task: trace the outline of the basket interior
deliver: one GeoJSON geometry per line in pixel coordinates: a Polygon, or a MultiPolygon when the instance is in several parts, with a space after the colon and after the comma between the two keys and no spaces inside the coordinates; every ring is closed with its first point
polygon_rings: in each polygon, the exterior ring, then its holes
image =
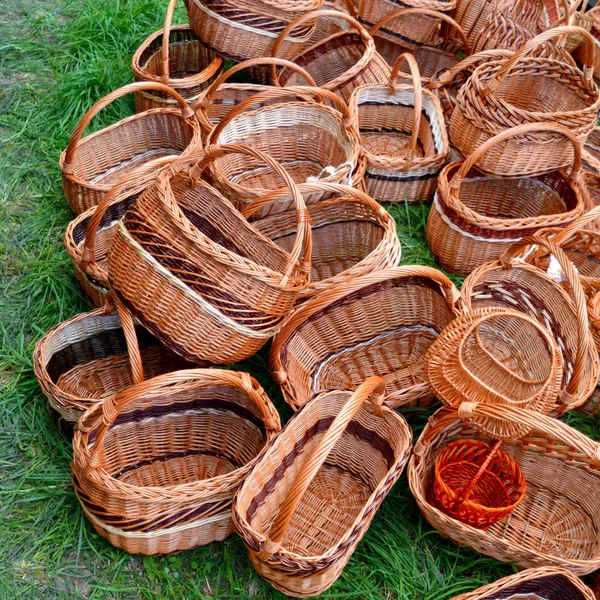
{"type": "MultiPolygon", "coordinates": [[[[417,63],[422,80],[430,80],[435,73],[445,71],[456,65],[459,61],[457,53],[452,51],[447,51],[443,49],[430,46],[423,46],[414,50],[394,43],[384,38],[375,37],[376,47],[378,51],[392,67],[400,54],[408,52],[413,55],[417,63]]],[[[410,70],[408,65],[404,64],[401,69],[400,73],[406,75],[410,75],[410,70]]]]}
{"type": "MultiPolygon", "coordinates": [[[[227,124],[214,142],[218,143],[246,145],[267,153],[280,163],[297,183],[305,182],[309,177],[319,177],[326,167],[337,169],[348,163],[352,164],[354,150],[352,142],[346,138],[339,116],[329,109],[301,103],[288,103],[244,113],[227,124]]],[[[231,154],[216,160],[215,167],[225,180],[252,189],[277,189],[286,185],[281,177],[262,161],[245,155],[231,154]]]]}
{"type": "MultiPolygon", "coordinates": [[[[362,37],[354,31],[346,31],[330,37],[315,45],[296,57],[293,62],[308,72],[313,78],[317,87],[322,87],[351,70],[365,55],[367,47],[362,37]]],[[[306,85],[304,78],[299,74],[284,67],[279,74],[279,81],[282,86],[306,85]]]]}
{"type": "MultiPolygon", "coordinates": [[[[492,525],[487,531],[487,535],[525,549],[567,560],[586,560],[597,559],[600,554],[600,473],[585,462],[572,457],[581,456],[580,450],[567,448],[562,442],[555,441],[542,432],[534,431],[518,441],[504,443],[501,448],[519,464],[528,486],[522,502],[507,516],[492,525]]],[[[424,500],[433,480],[435,458],[439,450],[454,440],[478,437],[477,432],[456,420],[452,425],[445,428],[428,447],[426,452],[417,468],[417,492],[424,500]]]]}
{"type": "Polygon", "coordinates": [[[385,379],[387,394],[407,389],[424,382],[424,354],[438,334],[453,318],[452,310],[436,285],[430,279],[423,277],[408,277],[394,279],[371,285],[351,293],[314,314],[296,328],[281,348],[281,360],[288,375],[288,382],[300,404],[318,391],[340,388],[355,388],[370,375],[380,375],[385,379]]]}
{"type": "MultiPolygon", "coordinates": [[[[358,96],[358,115],[360,136],[363,147],[373,155],[392,158],[406,158],[414,121],[414,93],[412,88],[403,85],[390,95],[386,87],[366,88],[361,90],[358,96]]],[[[420,125],[415,151],[418,157],[430,157],[443,153],[444,143],[440,125],[442,118],[432,98],[427,93],[423,97],[420,125]]]]}
{"type": "Polygon", "coordinates": [[[550,574],[548,575],[540,575],[532,579],[512,584],[488,594],[478,596],[475,600],[586,600],[584,594],[574,586],[574,585],[568,578],[561,574],[550,574]]]}
{"type": "MultiPolygon", "coordinates": [[[[378,215],[367,206],[359,202],[349,200],[317,203],[310,206],[312,238],[312,247],[311,282],[317,282],[335,276],[352,267],[364,259],[377,248],[384,238],[385,230],[378,215]]],[[[294,211],[289,211],[269,216],[252,223],[258,230],[288,252],[292,249],[296,235],[296,215],[294,211]]]]}
{"type": "Polygon", "coordinates": [[[74,176],[92,185],[111,185],[116,183],[123,177],[141,165],[161,157],[181,154],[192,142],[194,131],[181,115],[177,109],[167,112],[163,111],[146,114],[142,113],[125,119],[114,125],[84,138],[80,141],[73,160],[74,176]]]}
{"type": "MultiPolygon", "coordinates": [[[[409,440],[394,415],[387,413],[378,418],[365,408],[361,408],[319,470],[296,509],[282,543],[282,550],[304,556],[319,556],[335,546],[352,527],[379,484],[386,480],[405,451],[409,440]]],[[[290,486],[301,470],[305,460],[314,450],[351,393],[344,391],[332,391],[287,424],[285,434],[269,449],[239,493],[236,507],[255,532],[268,533],[290,486]]]]}
{"type": "MultiPolygon", "coordinates": [[[[83,319],[74,321],[54,334],[46,346],[44,360],[49,378],[62,392],[76,398],[95,400],[111,396],[131,386],[133,382],[125,338],[118,315],[92,314],[83,319]]],[[[191,364],[168,349],[142,327],[136,326],[136,332],[141,354],[145,378],[151,378],[157,375],[192,366],[191,364]]]]}
{"type": "Polygon", "coordinates": [[[141,398],[128,405],[108,431],[104,444],[104,468],[114,478],[135,486],[148,487],[165,487],[207,479],[226,474],[245,465],[258,455],[266,440],[264,426],[258,409],[243,390],[225,385],[209,385],[187,389],[183,386],[178,390],[149,398],[141,398]]]}

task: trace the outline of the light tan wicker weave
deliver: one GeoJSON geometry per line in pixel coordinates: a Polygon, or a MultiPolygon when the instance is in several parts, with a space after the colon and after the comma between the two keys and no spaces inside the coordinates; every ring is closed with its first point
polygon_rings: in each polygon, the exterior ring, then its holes
{"type": "MultiPolygon", "coordinates": [[[[109,258],[109,280],[116,295],[150,331],[176,352],[192,361],[216,364],[230,364],[251,356],[272,336],[292,309],[300,292],[307,284],[310,271],[311,240],[309,218],[304,201],[291,178],[272,158],[253,149],[241,146],[211,147],[160,173],[156,183],[148,188],[128,211],[118,227],[109,258]],[[298,232],[292,252],[287,253],[254,229],[230,203],[210,185],[201,179],[201,175],[211,162],[233,152],[262,160],[276,170],[289,189],[297,210],[298,232]]],[[[98,209],[89,225],[89,231],[96,230],[103,213],[98,209]]]]}
{"type": "Polygon", "coordinates": [[[483,143],[466,160],[452,163],[440,173],[438,190],[427,221],[426,234],[429,245],[438,262],[446,269],[465,276],[485,262],[498,259],[513,243],[545,227],[561,227],[573,222],[586,211],[587,197],[580,173],[581,163],[579,142],[569,130],[557,124],[531,123],[506,130],[483,143]],[[542,174],[510,178],[482,174],[477,168],[495,148],[511,139],[523,137],[541,132],[549,134],[558,133],[571,141],[574,149],[574,163],[568,174],[559,169],[542,174]]]}
{"type": "Polygon", "coordinates": [[[469,403],[463,403],[459,409],[443,408],[432,417],[415,446],[408,470],[409,486],[423,515],[436,529],[456,542],[467,545],[477,551],[502,561],[513,562],[520,568],[547,566],[564,568],[576,575],[583,575],[600,568],[600,448],[598,443],[556,419],[525,410],[516,411],[510,407],[469,403]],[[455,440],[476,438],[491,441],[481,436],[470,422],[470,418],[488,418],[527,427],[529,433],[519,440],[504,443],[502,449],[519,463],[528,484],[524,499],[511,514],[484,531],[473,528],[445,515],[427,502],[427,494],[432,481],[435,459],[440,450],[455,440]]]}
{"type": "MultiPolygon", "coordinates": [[[[223,59],[205,46],[199,38],[194,34],[189,25],[172,26],[172,18],[178,0],[170,0],[166,14],[164,28],[148,37],[133,55],[132,68],[136,81],[150,81],[164,83],[180,93],[194,109],[202,91],[218,76],[224,65],[223,59]]],[[[176,102],[171,96],[158,91],[139,91],[135,93],[136,111],[141,112],[153,108],[176,107],[176,102]]]]}
{"type": "Polygon", "coordinates": [[[486,306],[500,306],[521,311],[537,319],[548,329],[559,344],[563,357],[563,377],[561,393],[561,405],[553,412],[560,413],[583,404],[592,393],[598,379],[600,365],[589,327],[585,293],[572,263],[560,248],[546,237],[532,236],[514,244],[498,261],[487,263],[473,271],[464,282],[461,291],[461,306],[463,310],[486,306]],[[532,247],[552,253],[559,266],[551,273],[526,263],[519,255],[525,251],[532,252],[532,247]],[[554,279],[560,274],[559,280],[566,277],[573,297],[568,294],[563,285],[554,279]]]}
{"type": "Polygon", "coordinates": [[[73,211],[78,214],[99,204],[103,197],[117,181],[125,177],[141,164],[163,156],[187,154],[201,147],[200,128],[193,111],[179,93],[160,83],[152,82],[137,82],[121,88],[109,94],[93,105],[82,118],[73,133],[66,149],[59,157],[59,166],[62,172],[65,195],[73,211]],[[109,127],[82,138],[84,131],[94,116],[113,101],[125,95],[144,90],[155,90],[172,96],[178,103],[178,108],[164,108],[147,111],[128,117],[109,127]]]}
{"type": "Polygon", "coordinates": [[[378,202],[426,200],[433,194],[437,185],[437,175],[448,160],[449,146],[441,105],[433,93],[422,89],[418,66],[411,54],[402,54],[395,64],[388,84],[362,86],[356,89],[351,99],[350,108],[352,119],[360,134],[362,149],[366,161],[365,186],[368,193],[378,202]],[[396,83],[397,75],[405,59],[410,67],[412,80],[410,84],[396,83]]]}
{"type": "MultiPolygon", "coordinates": [[[[401,249],[394,220],[386,210],[365,193],[349,186],[317,181],[298,185],[299,192],[307,199],[316,196],[322,198],[311,203],[307,207],[311,217],[312,240],[311,273],[310,284],[300,293],[299,300],[304,300],[326,290],[341,286],[354,277],[397,266],[400,261],[401,249]]],[[[284,189],[266,195],[246,208],[243,212],[257,230],[288,252],[292,249],[297,230],[296,215],[293,207],[289,207],[289,192],[284,189]],[[269,214],[257,217],[254,216],[269,208],[269,214]]]]}
{"type": "Polygon", "coordinates": [[[237,493],[234,505],[234,524],[249,551],[251,561],[259,573],[276,588],[293,597],[312,597],[328,589],[339,576],[368,527],[381,503],[402,472],[410,451],[412,433],[404,418],[383,404],[385,386],[382,378],[370,377],[355,392],[335,390],[319,394],[294,416],[265,452],[237,493]]]}
{"type": "MultiPolygon", "coordinates": [[[[272,56],[284,56],[281,51],[281,43],[287,33],[301,23],[311,19],[333,18],[339,21],[349,22],[350,29],[341,31],[310,46],[291,60],[304,69],[312,76],[318,86],[335,93],[347,102],[356,87],[366,84],[387,82],[389,75],[389,67],[384,59],[377,53],[373,39],[360,23],[344,12],[328,11],[319,11],[308,14],[292,23],[281,33],[272,50],[272,56]]],[[[271,72],[273,82],[285,86],[295,86],[303,83],[297,74],[286,68],[281,69],[278,74],[274,65],[271,72]]]]}
{"type": "Polygon", "coordinates": [[[233,532],[231,513],[233,496],[263,448],[280,428],[278,414],[260,385],[246,373],[225,370],[191,369],[160,376],[132,387],[91,409],[80,420],[73,442],[73,483],[84,512],[97,531],[114,545],[132,553],[161,554],[190,549],[217,540],[222,540],[233,532]]]}
{"type": "Polygon", "coordinates": [[[87,409],[133,385],[137,381],[191,366],[188,362],[160,344],[157,339],[138,326],[136,327],[127,311],[121,310],[119,315],[113,308],[104,310],[100,309],[78,315],[61,323],[47,332],[36,344],[33,355],[33,368],[39,383],[51,406],[68,422],[76,422],[87,409]]]}
{"type": "MultiPolygon", "coordinates": [[[[207,138],[207,144],[240,144],[266,152],[280,164],[297,184],[316,179],[326,182],[358,184],[362,178],[359,160],[361,148],[358,132],[344,101],[330,91],[317,88],[296,87],[292,88],[272,88],[258,93],[243,101],[225,116],[207,138]],[[256,102],[268,105],[252,109],[256,102]]],[[[237,205],[260,199],[266,190],[275,190],[284,185],[277,173],[260,161],[244,155],[228,155],[214,162],[210,169],[214,183],[228,198],[235,199],[237,205]]]]}
{"type": "MultiPolygon", "coordinates": [[[[461,90],[451,121],[450,134],[454,145],[462,156],[467,156],[487,140],[506,129],[525,123],[550,122],[567,126],[582,144],[595,126],[600,100],[600,93],[592,77],[591,67],[594,55],[594,45],[590,34],[580,28],[560,27],[541,34],[526,44],[507,61],[485,63],[476,69],[461,90]],[[528,56],[529,52],[544,42],[561,38],[574,31],[585,36],[584,73],[561,60],[528,56]]],[[[512,138],[492,149],[479,165],[480,169],[494,174],[514,176],[541,172],[567,166],[574,159],[570,142],[560,135],[537,132],[520,138],[512,138]]]]}
{"type": "Polygon", "coordinates": [[[404,266],[354,278],[344,285],[322,293],[308,300],[294,312],[274,339],[269,356],[269,365],[273,378],[281,387],[285,400],[294,408],[300,407],[315,393],[334,388],[356,388],[367,376],[380,375],[386,382],[387,403],[392,407],[426,405],[434,399],[425,378],[425,352],[444,327],[455,317],[458,292],[452,282],[440,272],[432,268],[419,266],[404,266]]]}
{"type": "MultiPolygon", "coordinates": [[[[200,100],[196,113],[203,130],[203,135],[207,136],[228,112],[244,100],[257,93],[271,89],[271,86],[248,83],[226,83],[229,78],[240,71],[264,68],[271,65],[286,66],[299,73],[310,86],[316,85],[312,77],[302,69],[293,63],[283,59],[265,57],[242,62],[232,67],[218,77],[207,89],[200,100]]],[[[281,97],[277,97],[274,102],[281,101],[281,97]]],[[[262,106],[259,102],[255,107],[262,106]]]]}
{"type": "Polygon", "coordinates": [[[592,131],[585,142],[583,153],[583,163],[584,169],[600,176],[600,127],[596,126],[592,131]]]}

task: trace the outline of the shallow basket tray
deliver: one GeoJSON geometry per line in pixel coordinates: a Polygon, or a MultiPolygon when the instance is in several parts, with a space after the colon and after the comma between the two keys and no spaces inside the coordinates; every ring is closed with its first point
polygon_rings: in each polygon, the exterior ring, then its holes
{"type": "Polygon", "coordinates": [[[234,494],[264,447],[280,427],[279,416],[260,385],[246,373],[207,369],[190,369],[157,377],[134,386],[90,410],[82,417],[73,440],[73,483],[84,512],[98,533],[114,545],[131,553],[162,554],[186,550],[224,538],[232,533],[231,507],[234,494]]]}
{"type": "Polygon", "coordinates": [[[354,388],[370,375],[381,375],[386,382],[386,402],[392,407],[426,405],[434,399],[425,378],[425,351],[444,327],[454,318],[458,293],[453,283],[442,273],[429,267],[405,266],[381,271],[352,279],[343,286],[326,291],[308,300],[292,314],[274,339],[269,356],[269,366],[274,379],[281,387],[285,400],[295,409],[300,407],[315,393],[334,388],[354,388]]]}

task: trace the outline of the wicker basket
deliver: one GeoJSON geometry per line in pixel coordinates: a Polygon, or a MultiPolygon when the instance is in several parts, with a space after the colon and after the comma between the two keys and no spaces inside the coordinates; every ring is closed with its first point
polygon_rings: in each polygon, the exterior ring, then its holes
{"type": "MultiPolygon", "coordinates": [[[[600,352],[600,292],[595,292],[590,298],[588,304],[588,314],[594,337],[594,342],[598,351],[600,352]]],[[[592,416],[596,417],[600,416],[600,380],[599,380],[592,394],[584,404],[580,406],[577,410],[587,416],[592,416]]]]}
{"type": "MultiPolygon", "coordinates": [[[[585,15],[580,19],[579,27],[589,31],[594,41],[596,50],[593,65],[594,78],[597,80],[600,79],[600,7],[595,7],[586,12],[585,15]]],[[[582,47],[583,45],[583,40],[579,39],[582,36],[578,36],[574,39],[579,42],[577,47],[573,52],[577,59],[581,61],[585,55],[582,47]]]]}
{"type": "Polygon", "coordinates": [[[529,569],[499,580],[468,593],[457,596],[453,600],[595,600],[593,593],[580,579],[573,575],[567,570],[550,567],[541,567],[533,569],[529,569]]]}
{"type": "Polygon", "coordinates": [[[36,344],[33,355],[33,366],[38,381],[52,408],[66,421],[75,423],[86,410],[128,388],[137,381],[191,366],[190,364],[164,346],[154,337],[134,323],[127,311],[121,310],[122,318],[114,311],[99,309],[73,317],[48,331],[36,344]],[[140,360],[143,368],[137,366],[140,360]]]}
{"type": "Polygon", "coordinates": [[[153,555],[185,550],[225,538],[234,531],[231,515],[233,496],[260,453],[280,427],[278,414],[262,389],[249,374],[222,370],[190,369],[157,377],[134,386],[88,411],[80,420],[73,442],[73,483],[84,512],[96,530],[112,544],[129,552],[153,555]]]}
{"type": "MultiPolygon", "coordinates": [[[[170,0],[167,11],[164,28],[148,37],[135,53],[132,60],[132,69],[136,81],[147,81],[163,83],[180,93],[194,109],[200,95],[221,72],[224,64],[223,59],[205,46],[188,25],[171,26],[172,18],[178,0],[170,0]]],[[[155,91],[138,91],[135,95],[136,111],[140,112],[155,108],[176,107],[176,102],[170,95],[155,91]]]]}
{"type": "MultiPolygon", "coordinates": [[[[254,95],[241,103],[227,114],[207,137],[207,144],[240,144],[266,152],[280,164],[297,184],[317,179],[326,182],[354,184],[360,182],[363,173],[357,173],[361,148],[358,132],[351,120],[347,105],[338,97],[326,89],[304,88],[273,88],[254,95]],[[279,97],[281,102],[251,110],[255,102],[271,102],[279,97]],[[295,101],[290,98],[290,92],[298,97],[295,101]]],[[[211,175],[216,186],[229,198],[235,198],[237,202],[247,203],[262,198],[266,190],[277,190],[285,184],[280,176],[261,161],[242,155],[228,155],[214,162],[211,168],[211,175]]]]}
{"type": "Polygon", "coordinates": [[[378,201],[426,200],[435,192],[439,172],[448,160],[449,146],[441,105],[433,93],[422,89],[418,67],[411,54],[402,54],[396,62],[388,84],[362,86],[356,89],[351,99],[350,108],[352,119],[360,133],[362,148],[366,163],[365,184],[367,193],[378,201]],[[412,83],[396,83],[397,75],[405,59],[409,64],[412,76],[412,83]]]}
{"type": "Polygon", "coordinates": [[[300,28],[286,28],[287,20],[280,18],[276,20],[252,12],[236,2],[210,2],[210,0],[185,0],[190,25],[195,34],[211,49],[222,57],[238,62],[268,56],[282,29],[286,30],[285,36],[279,43],[279,57],[291,60],[304,48],[311,36],[314,29],[314,22],[300,28]]]}
{"type": "MultiPolygon", "coordinates": [[[[310,284],[300,293],[299,300],[304,300],[326,290],[343,285],[354,277],[397,266],[400,261],[401,249],[394,220],[388,212],[365,193],[349,186],[319,182],[313,182],[298,185],[298,190],[306,199],[312,196],[327,197],[307,205],[311,217],[312,239],[311,273],[310,284]]],[[[297,230],[296,213],[286,200],[290,193],[285,189],[266,195],[246,208],[243,212],[257,230],[288,252],[292,249],[297,230]],[[278,205],[288,206],[286,210],[274,212],[258,218],[254,216],[263,210],[278,205]]]]}
{"type": "Polygon", "coordinates": [[[128,177],[114,185],[102,200],[107,207],[96,231],[88,232],[88,226],[97,207],[90,208],[70,222],[65,232],[64,242],[67,252],[74,264],[77,278],[87,300],[92,306],[101,307],[106,303],[108,291],[108,256],[111,249],[117,226],[129,206],[133,204],[138,195],[154,181],[157,171],[163,166],[177,159],[177,157],[163,157],[144,164],[128,175],[128,177]],[[82,263],[91,257],[95,257],[93,268],[81,269],[82,263]],[[93,251],[86,249],[94,247],[93,251]]]}
{"type": "MultiPolygon", "coordinates": [[[[478,67],[462,88],[451,121],[450,136],[461,155],[465,157],[490,138],[508,128],[527,123],[548,122],[564,125],[583,143],[595,125],[600,101],[600,93],[592,78],[590,66],[593,62],[594,50],[592,37],[583,30],[571,27],[560,27],[540,35],[526,44],[508,60],[501,63],[491,62],[478,67]],[[526,57],[527,53],[542,43],[575,31],[585,35],[585,75],[567,63],[552,58],[526,57]]],[[[512,176],[543,172],[565,167],[573,161],[573,151],[569,140],[560,134],[539,132],[519,138],[513,138],[495,146],[479,164],[480,169],[494,174],[512,176]]]]}
{"type": "MultiPolygon", "coordinates": [[[[311,46],[291,60],[306,71],[314,78],[317,86],[333,92],[347,102],[355,88],[361,85],[386,82],[389,77],[389,67],[384,59],[377,53],[373,39],[360,23],[346,13],[333,11],[321,11],[308,14],[292,23],[281,33],[272,50],[272,56],[282,56],[281,45],[284,36],[296,26],[309,19],[333,18],[337,21],[347,21],[351,29],[343,30],[311,46]]],[[[272,82],[284,86],[296,86],[304,83],[300,75],[284,67],[278,74],[274,65],[271,69],[272,82]]]]}
{"type": "Polygon", "coordinates": [[[463,311],[486,306],[498,306],[519,310],[537,319],[547,328],[559,344],[563,355],[563,373],[560,405],[554,411],[554,415],[583,404],[593,391],[597,381],[600,367],[597,352],[590,334],[585,294],[573,265],[561,249],[546,238],[532,236],[514,244],[499,260],[482,265],[467,277],[461,290],[461,306],[463,311]],[[530,252],[532,246],[543,248],[552,253],[559,266],[551,274],[526,262],[518,255],[528,248],[530,252]],[[573,299],[556,279],[567,278],[573,299]]]}
{"type": "Polygon", "coordinates": [[[597,443],[557,419],[525,410],[516,411],[510,407],[469,403],[463,403],[460,409],[443,408],[432,417],[415,446],[408,472],[410,489],[423,515],[436,529],[456,542],[502,561],[513,562],[520,568],[547,566],[564,568],[577,575],[586,574],[600,568],[600,448],[597,443]],[[507,517],[483,531],[462,523],[444,514],[428,502],[427,494],[434,476],[435,460],[440,451],[454,441],[476,438],[489,443],[491,439],[478,434],[476,427],[469,422],[470,418],[490,418],[528,427],[529,433],[518,440],[504,443],[502,449],[518,463],[527,482],[527,491],[519,506],[507,517]]]}
{"type": "Polygon", "coordinates": [[[509,16],[500,11],[494,10],[482,24],[481,30],[474,32],[475,36],[473,40],[473,52],[479,52],[489,50],[502,49],[517,50],[527,42],[535,37],[535,33],[527,28],[522,26],[509,16]]]}
{"type": "Polygon", "coordinates": [[[430,46],[440,42],[440,18],[435,14],[430,14],[431,10],[437,13],[449,13],[455,9],[458,0],[358,0],[358,13],[361,21],[369,28],[380,22],[385,20],[384,26],[380,29],[380,36],[401,45],[417,47],[423,45],[430,46]],[[408,19],[386,18],[397,11],[404,8],[426,9],[429,13],[418,11],[412,13],[408,19]]]}
{"type": "MultiPolygon", "coordinates": [[[[283,15],[288,20],[299,17],[309,12],[321,9],[325,0],[236,0],[236,4],[257,14],[263,16],[272,16],[281,19],[283,15]]],[[[219,0],[213,0],[216,5],[219,0]]]]}
{"type": "Polygon", "coordinates": [[[357,277],[340,286],[311,298],[294,312],[274,339],[269,358],[269,365],[273,378],[281,387],[285,400],[294,408],[300,407],[314,394],[325,390],[354,388],[369,375],[381,375],[386,381],[387,404],[393,407],[427,405],[434,399],[425,378],[425,352],[444,327],[456,316],[457,291],[453,283],[438,270],[420,266],[405,266],[357,277]]]}
{"type": "Polygon", "coordinates": [[[160,83],[140,82],[125,86],[109,94],[92,106],[83,117],[74,131],[66,150],[60,155],[59,166],[62,172],[65,195],[73,211],[79,214],[99,204],[103,197],[117,181],[128,176],[133,170],[142,164],[162,156],[185,155],[201,147],[200,127],[192,110],[177,92],[160,83]],[[162,108],[144,112],[128,117],[109,127],[82,138],[84,131],[94,116],[113,101],[130,93],[149,90],[159,91],[172,96],[180,106],[176,108],[162,108]]]}
{"type": "MultiPolygon", "coordinates": [[[[317,19],[315,29],[310,39],[310,43],[314,44],[323,40],[337,33],[341,30],[351,28],[350,24],[345,20],[328,17],[330,18],[317,19]]],[[[356,18],[356,11],[353,0],[325,0],[320,10],[323,12],[330,11],[342,12],[356,18]]]]}
{"type": "Polygon", "coordinates": [[[583,159],[583,165],[584,169],[593,173],[600,175],[600,127],[595,127],[589,135],[585,143],[582,155],[583,159]]]}
{"type": "Polygon", "coordinates": [[[448,270],[465,276],[483,263],[497,259],[515,242],[545,227],[561,227],[572,222],[582,215],[586,209],[586,192],[580,173],[581,162],[579,142],[568,129],[556,124],[532,123],[506,130],[483,143],[466,160],[451,163],[440,173],[438,190],[427,222],[426,233],[429,245],[439,264],[448,270]],[[539,132],[564,135],[574,146],[574,165],[568,174],[559,169],[539,175],[511,178],[483,175],[476,169],[495,148],[515,138],[521,139],[539,132]]]}
{"type": "MultiPolygon", "coordinates": [[[[310,269],[311,240],[309,218],[303,199],[289,175],[271,158],[255,150],[241,146],[211,147],[177,166],[162,172],[156,184],[148,188],[128,211],[118,227],[109,259],[109,280],[117,296],[153,334],[178,353],[192,361],[216,364],[230,364],[251,356],[272,336],[292,309],[301,291],[306,286],[310,269]],[[291,253],[287,253],[254,229],[226,199],[199,177],[211,162],[230,153],[239,153],[252,158],[261,158],[278,172],[294,199],[298,217],[298,234],[291,253]]],[[[99,210],[93,217],[98,222],[102,215],[99,210]]],[[[97,229],[97,223],[90,222],[90,230],[97,229]]]]}
{"type": "Polygon", "coordinates": [[[467,56],[472,53],[469,43],[459,25],[446,14],[423,8],[406,8],[392,12],[372,27],[369,32],[373,37],[378,52],[387,62],[391,69],[401,54],[407,52],[411,53],[417,62],[424,83],[428,82],[435,73],[448,70],[459,62],[458,54],[462,50],[467,56]],[[456,43],[452,41],[448,42],[439,35],[429,43],[416,45],[405,39],[391,39],[385,36],[379,35],[380,30],[388,23],[394,20],[410,22],[422,15],[434,18],[441,24],[446,24],[450,30],[454,29],[458,39],[456,43]]]}
{"type": "MultiPolygon", "coordinates": [[[[260,92],[271,90],[272,86],[249,83],[225,83],[229,78],[240,71],[262,69],[274,64],[281,67],[286,66],[300,74],[311,87],[316,85],[312,77],[302,69],[290,61],[274,58],[262,58],[242,62],[227,70],[212,83],[202,96],[196,111],[197,117],[202,127],[204,136],[208,135],[227,113],[244,100],[260,92]]],[[[279,96],[274,99],[275,103],[282,100],[279,96]]],[[[265,105],[270,103],[267,98],[265,105]]],[[[263,104],[257,103],[256,108],[263,104]]]]}
{"type": "Polygon", "coordinates": [[[319,394],[291,419],[282,432],[264,453],[236,495],[234,505],[234,523],[249,551],[251,562],[259,573],[276,588],[293,597],[312,597],[328,589],[338,578],[367,529],[381,503],[402,472],[410,452],[412,433],[404,418],[382,404],[385,388],[383,380],[371,376],[355,392],[335,390],[319,394]]]}

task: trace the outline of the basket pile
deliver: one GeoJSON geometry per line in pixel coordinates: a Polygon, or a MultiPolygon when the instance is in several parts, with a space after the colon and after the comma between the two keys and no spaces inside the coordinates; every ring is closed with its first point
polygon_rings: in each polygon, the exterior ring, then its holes
{"type": "Polygon", "coordinates": [[[101,537],[131,553],[161,554],[191,549],[238,533],[256,570],[276,588],[295,597],[311,597],[333,586],[410,457],[413,432],[396,409],[422,413],[437,401],[446,405],[430,417],[409,461],[408,484],[424,517],[443,535],[502,561],[539,569],[497,582],[460,599],[589,600],[589,591],[573,577],[600,568],[600,445],[556,418],[571,409],[597,415],[600,395],[600,155],[596,122],[600,101],[594,70],[599,61],[594,14],[564,0],[358,0],[185,0],[189,24],[172,24],[177,0],[169,0],[163,29],[145,39],[132,59],[136,82],[109,93],[84,114],[59,160],[66,198],[77,216],[67,229],[64,242],[84,293],[95,309],[56,325],[36,342],[33,369],[53,411],[73,428],[73,484],[84,514],[101,537]],[[268,370],[295,414],[282,429],[277,411],[255,378],[235,364],[263,352],[250,365],[264,363],[268,343],[268,370]],[[83,137],[93,118],[111,102],[134,93],[137,113],[83,137]],[[445,272],[420,264],[423,255],[413,241],[420,235],[444,269],[466,276],[460,291],[445,272]],[[425,232],[414,217],[429,210],[425,232]],[[398,231],[392,214],[410,223],[398,231]]]}

